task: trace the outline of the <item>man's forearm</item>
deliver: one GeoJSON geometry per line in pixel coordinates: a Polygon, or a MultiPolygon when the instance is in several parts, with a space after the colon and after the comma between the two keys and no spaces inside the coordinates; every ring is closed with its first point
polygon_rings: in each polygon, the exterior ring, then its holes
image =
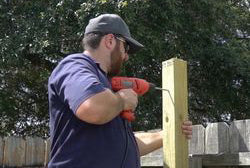
{"type": "Polygon", "coordinates": [[[161,131],[157,131],[159,132],[151,132],[135,133],[135,135],[139,149],[140,153],[140,157],[141,156],[145,155],[157,149],[161,148],[163,144],[162,140],[163,132],[161,131]]]}
{"type": "Polygon", "coordinates": [[[124,107],[124,103],[121,97],[117,94],[112,93],[111,90],[107,89],[106,90],[95,95],[91,97],[81,104],[76,113],[77,117],[80,119],[89,123],[96,124],[104,124],[110,121],[115,117],[122,111],[124,107]]]}

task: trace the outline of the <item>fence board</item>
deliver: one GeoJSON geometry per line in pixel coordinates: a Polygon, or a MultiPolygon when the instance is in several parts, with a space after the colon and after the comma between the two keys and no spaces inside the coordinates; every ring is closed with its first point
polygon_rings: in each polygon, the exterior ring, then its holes
{"type": "Polygon", "coordinates": [[[4,165],[3,164],[3,158],[4,144],[3,139],[4,138],[0,137],[0,166],[4,165]]]}
{"type": "Polygon", "coordinates": [[[211,123],[206,127],[205,144],[205,153],[208,154],[216,154],[225,153],[229,152],[229,129],[227,124],[223,122],[218,122],[220,123],[211,123]]]}
{"type": "Polygon", "coordinates": [[[246,121],[244,120],[239,120],[231,123],[229,131],[230,143],[230,151],[231,153],[246,152],[248,151],[245,141],[246,141],[246,121]]]}
{"type": "MultiPolygon", "coordinates": [[[[250,142],[250,120],[239,120],[234,122],[229,126],[225,123],[214,123],[208,124],[207,128],[205,128],[201,125],[193,125],[193,136],[189,143],[189,151],[190,155],[189,160],[189,168],[201,168],[201,164],[203,167],[228,166],[250,166],[250,154],[249,150],[250,142]],[[205,151],[203,155],[202,151],[205,151]]],[[[49,159],[50,143],[50,139],[45,140],[45,141],[40,138],[36,137],[35,138],[27,137],[26,141],[20,137],[0,137],[0,167],[38,167],[42,167],[43,165],[47,165],[49,159]]],[[[163,153],[162,148],[141,158],[141,163],[142,167],[159,167],[163,166],[163,153]]]]}
{"type": "Polygon", "coordinates": [[[202,158],[200,157],[194,157],[190,156],[189,159],[189,167],[192,168],[202,168],[202,158]]]}
{"type": "Polygon", "coordinates": [[[245,141],[243,142],[245,142],[247,149],[248,152],[250,152],[250,120],[245,120],[246,122],[246,132],[245,136],[246,134],[245,141]]]}
{"type": "Polygon", "coordinates": [[[203,166],[249,166],[250,164],[250,152],[242,152],[238,153],[232,154],[227,153],[229,154],[212,155],[205,155],[201,156],[202,158],[203,166]]]}
{"type": "Polygon", "coordinates": [[[144,166],[162,166],[163,164],[163,148],[161,148],[157,150],[146,155],[141,157],[141,164],[142,168],[144,166]]]}
{"type": "Polygon", "coordinates": [[[205,149],[204,143],[205,145],[205,128],[201,125],[195,125],[192,127],[193,133],[192,138],[193,139],[189,140],[189,154],[204,154],[205,150],[204,147],[205,149]]]}
{"type": "Polygon", "coordinates": [[[51,142],[49,137],[45,142],[46,146],[45,151],[45,160],[44,165],[47,165],[49,161],[50,157],[50,150],[51,142]]]}
{"type": "Polygon", "coordinates": [[[19,167],[24,165],[25,163],[25,142],[23,138],[19,137],[5,137],[4,140],[4,154],[3,165],[7,167],[19,167]]]}
{"type": "Polygon", "coordinates": [[[25,166],[43,166],[45,161],[45,143],[43,139],[38,137],[27,137],[26,140],[26,153],[25,162],[25,166]]]}

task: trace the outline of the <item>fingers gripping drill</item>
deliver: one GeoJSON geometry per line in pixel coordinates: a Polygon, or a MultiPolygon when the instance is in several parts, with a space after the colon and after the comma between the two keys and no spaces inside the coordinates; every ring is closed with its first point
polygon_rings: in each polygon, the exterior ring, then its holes
{"type": "MultiPolygon", "coordinates": [[[[164,90],[164,89],[157,87],[152,83],[150,83],[143,79],[126,77],[113,77],[111,80],[112,90],[114,91],[118,91],[122,89],[126,89],[130,88],[134,90],[139,96],[141,96],[148,92],[149,90],[153,89],[164,90]]],[[[133,111],[131,110],[125,110],[120,113],[121,117],[128,120],[128,121],[132,121],[135,120],[135,116],[133,111]]]]}

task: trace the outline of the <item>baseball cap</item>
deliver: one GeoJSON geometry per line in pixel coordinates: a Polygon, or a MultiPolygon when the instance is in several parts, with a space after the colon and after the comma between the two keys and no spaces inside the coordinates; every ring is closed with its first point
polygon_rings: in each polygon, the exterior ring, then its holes
{"type": "Polygon", "coordinates": [[[91,19],[86,27],[85,32],[84,34],[86,35],[87,34],[96,32],[109,33],[121,35],[128,43],[130,48],[128,52],[128,54],[132,54],[144,47],[144,46],[133,38],[131,36],[129,29],[127,25],[121,17],[116,14],[102,14],[95,18],[91,19]]]}

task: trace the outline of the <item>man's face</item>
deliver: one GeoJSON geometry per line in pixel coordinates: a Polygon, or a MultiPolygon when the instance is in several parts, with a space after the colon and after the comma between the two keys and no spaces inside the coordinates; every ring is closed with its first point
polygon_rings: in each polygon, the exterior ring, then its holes
{"type": "Polygon", "coordinates": [[[108,76],[111,77],[116,76],[120,74],[123,62],[125,62],[126,61],[128,56],[126,55],[128,54],[123,51],[125,50],[121,51],[123,49],[124,49],[123,43],[119,41],[118,40],[114,49],[111,53],[111,65],[109,73],[108,71],[108,76]]]}

